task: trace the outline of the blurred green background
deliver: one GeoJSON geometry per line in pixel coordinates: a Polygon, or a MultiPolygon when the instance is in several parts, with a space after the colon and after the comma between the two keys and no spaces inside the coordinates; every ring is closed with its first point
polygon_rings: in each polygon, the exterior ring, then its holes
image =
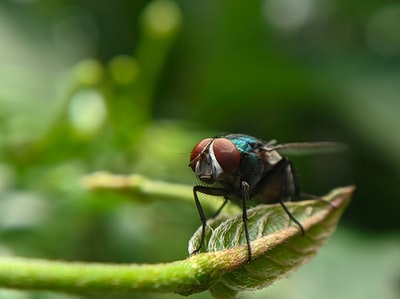
{"type": "MultiPolygon", "coordinates": [[[[199,139],[224,133],[246,133],[266,140],[275,139],[281,142],[334,140],[348,144],[350,149],[347,154],[301,157],[293,157],[305,193],[325,194],[333,187],[355,183],[357,191],[336,233],[313,261],[294,274],[263,291],[240,294],[241,298],[363,298],[400,298],[400,3],[374,0],[359,2],[332,0],[196,1],[97,1],[1,0],[0,5],[0,254],[39,258],[108,262],[166,262],[187,257],[187,242],[200,223],[195,206],[171,201],[147,201],[115,194],[93,194],[80,185],[81,177],[100,169],[122,174],[139,173],[154,179],[193,185],[197,181],[187,165],[191,149],[199,139]]],[[[80,298],[84,297],[43,292],[32,293],[2,290],[0,298],[80,298]]],[[[139,294],[128,298],[178,298],[178,295],[139,294]]],[[[191,298],[212,298],[206,291],[191,298]]]]}

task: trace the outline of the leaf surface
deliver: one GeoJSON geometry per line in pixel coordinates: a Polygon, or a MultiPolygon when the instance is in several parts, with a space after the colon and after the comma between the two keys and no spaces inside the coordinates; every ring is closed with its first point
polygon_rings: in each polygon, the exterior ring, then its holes
{"type": "MultiPolygon", "coordinates": [[[[279,204],[271,205],[261,205],[248,210],[248,223],[253,255],[253,260],[250,264],[246,264],[247,258],[246,242],[241,214],[231,218],[222,215],[209,221],[206,235],[205,252],[224,252],[229,251],[230,258],[226,260],[227,265],[226,272],[213,285],[210,290],[215,298],[233,298],[238,291],[259,289],[269,285],[296,269],[310,260],[318,251],[335,229],[338,221],[349,202],[354,186],[333,189],[328,195],[322,197],[323,201],[319,199],[308,200],[286,203],[287,207],[297,220],[301,222],[306,232],[303,237],[298,226],[290,220],[288,216],[279,204]],[[332,204],[335,208],[330,205],[326,201],[332,204]]],[[[200,240],[201,228],[199,228],[189,242],[189,252],[198,246],[200,240]]]]}

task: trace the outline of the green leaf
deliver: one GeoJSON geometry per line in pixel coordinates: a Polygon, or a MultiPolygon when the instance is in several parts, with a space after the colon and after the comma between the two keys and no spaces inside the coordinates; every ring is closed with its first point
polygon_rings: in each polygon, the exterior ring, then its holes
{"type": "MultiPolygon", "coordinates": [[[[232,269],[218,279],[210,289],[215,298],[233,298],[238,291],[259,289],[268,286],[310,260],[318,251],[335,229],[340,217],[348,203],[354,187],[337,188],[323,198],[324,202],[318,199],[287,203],[289,210],[302,224],[307,234],[303,236],[298,226],[290,220],[288,216],[280,205],[261,205],[248,210],[248,223],[253,255],[253,261],[246,265],[247,255],[243,224],[241,214],[231,218],[221,216],[209,221],[206,236],[206,252],[215,252],[230,251],[230,259],[225,262],[232,264],[232,269]],[[334,208],[324,201],[330,202],[334,208]]],[[[199,245],[201,229],[200,227],[188,243],[190,252],[199,245]]]]}

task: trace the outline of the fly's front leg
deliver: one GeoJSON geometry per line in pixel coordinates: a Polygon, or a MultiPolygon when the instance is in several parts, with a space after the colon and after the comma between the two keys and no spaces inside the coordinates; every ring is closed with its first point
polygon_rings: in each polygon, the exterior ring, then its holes
{"type": "Polygon", "coordinates": [[[249,201],[249,195],[250,189],[249,185],[246,181],[242,181],[241,183],[241,187],[242,207],[242,218],[244,226],[246,242],[247,243],[248,255],[248,263],[250,263],[252,259],[252,253],[248,229],[247,204],[246,206],[248,199],[249,201]]]}
{"type": "Polygon", "coordinates": [[[215,217],[217,216],[225,205],[227,201],[226,195],[226,191],[224,189],[220,188],[212,187],[198,186],[194,186],[193,191],[193,193],[196,205],[200,218],[202,224],[202,228],[200,242],[199,246],[194,251],[189,254],[192,255],[199,253],[204,244],[207,223],[207,219],[204,212],[197,194],[199,192],[210,195],[217,196],[224,196],[225,200],[222,206],[219,208],[214,216],[215,217]]]}

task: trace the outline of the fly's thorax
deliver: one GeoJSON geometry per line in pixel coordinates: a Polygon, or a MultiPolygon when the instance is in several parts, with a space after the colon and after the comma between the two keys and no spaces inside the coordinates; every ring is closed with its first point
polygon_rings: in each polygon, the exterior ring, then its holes
{"type": "Polygon", "coordinates": [[[248,182],[249,188],[250,196],[254,196],[257,191],[258,185],[265,176],[268,173],[282,160],[282,156],[278,152],[274,151],[269,151],[264,148],[256,148],[249,152],[241,152],[241,162],[239,167],[235,175],[238,180],[232,185],[232,189],[236,189],[237,194],[240,190],[240,185],[242,181],[248,182]]]}
{"type": "Polygon", "coordinates": [[[253,184],[252,189],[252,196],[255,202],[264,202],[262,203],[276,202],[280,196],[281,190],[280,182],[274,182],[276,178],[280,178],[274,175],[277,165],[282,161],[283,157],[276,151],[272,150],[272,151],[267,148],[262,148],[258,153],[259,156],[262,162],[262,169],[261,173],[257,176],[258,180],[253,184]]]}

